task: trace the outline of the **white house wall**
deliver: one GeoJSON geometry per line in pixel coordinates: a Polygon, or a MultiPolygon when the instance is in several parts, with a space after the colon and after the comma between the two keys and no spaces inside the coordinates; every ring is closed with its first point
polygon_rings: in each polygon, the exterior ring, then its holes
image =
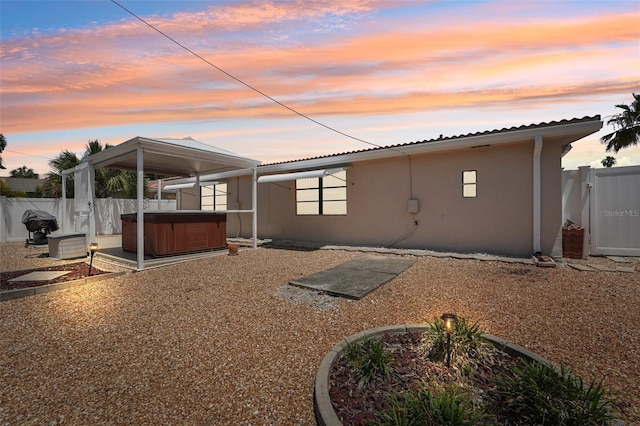
{"type": "MultiPolygon", "coordinates": [[[[533,139],[510,144],[463,149],[439,153],[394,157],[352,163],[347,172],[347,216],[296,216],[294,181],[260,184],[258,188],[258,234],[260,238],[284,239],[342,244],[404,247],[466,252],[483,252],[527,256],[533,253],[533,139]],[[462,198],[462,172],[466,170],[477,170],[477,198],[462,198]],[[419,211],[415,215],[408,212],[408,202],[411,198],[419,200],[419,211]]],[[[543,141],[541,160],[541,246],[543,253],[552,254],[557,247],[562,218],[561,173],[560,161],[563,144],[559,141],[543,141]]],[[[242,178],[239,197],[244,206],[250,205],[250,179],[242,178]]],[[[229,209],[236,209],[237,188],[230,185],[229,209]]],[[[228,221],[228,235],[235,235],[238,231],[233,221],[228,221]]],[[[248,222],[242,225],[241,235],[248,236],[251,230],[248,222]]]]}

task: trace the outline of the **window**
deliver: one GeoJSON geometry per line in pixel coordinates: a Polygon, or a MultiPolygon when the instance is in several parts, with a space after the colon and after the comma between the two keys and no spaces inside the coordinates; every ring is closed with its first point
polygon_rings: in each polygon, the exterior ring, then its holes
{"type": "Polygon", "coordinates": [[[474,170],[470,171],[462,171],[462,183],[463,187],[462,190],[462,194],[464,198],[475,198],[477,195],[477,187],[476,189],[477,181],[476,177],[477,172],[474,170]]]}
{"type": "Polygon", "coordinates": [[[218,183],[218,184],[203,186],[201,188],[201,210],[227,210],[227,183],[218,183]]]}
{"type": "Polygon", "coordinates": [[[334,174],[319,178],[300,179],[296,180],[296,213],[299,215],[346,215],[347,211],[347,200],[346,171],[343,170],[334,174]]]}

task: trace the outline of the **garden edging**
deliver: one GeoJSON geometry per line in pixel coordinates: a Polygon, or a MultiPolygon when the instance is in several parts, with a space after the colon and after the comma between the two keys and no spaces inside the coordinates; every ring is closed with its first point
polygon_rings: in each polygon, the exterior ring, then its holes
{"type": "Polygon", "coordinates": [[[82,278],[74,280],[47,285],[9,290],[0,292],[0,302],[31,296],[48,293],[54,291],[66,289],[100,281],[106,279],[116,277],[124,274],[127,272],[111,272],[82,278]]]}
{"type": "MultiPolygon", "coordinates": [[[[409,332],[421,332],[427,329],[429,325],[421,324],[407,324],[381,327],[360,332],[347,337],[334,346],[323,359],[318,370],[314,386],[314,410],[317,426],[342,426],[343,424],[335,413],[329,394],[329,379],[333,365],[341,351],[349,345],[367,338],[389,334],[397,334],[409,332]]],[[[498,349],[510,355],[547,364],[559,371],[560,367],[546,359],[520,346],[489,334],[483,334],[483,337],[491,343],[498,349]]]]}

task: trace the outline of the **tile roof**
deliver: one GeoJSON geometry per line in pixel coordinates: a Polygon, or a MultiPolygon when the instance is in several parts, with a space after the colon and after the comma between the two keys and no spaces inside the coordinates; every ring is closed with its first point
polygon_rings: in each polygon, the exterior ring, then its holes
{"type": "Polygon", "coordinates": [[[467,138],[477,136],[481,136],[493,134],[499,134],[517,131],[550,127],[569,124],[575,124],[588,121],[601,120],[601,115],[587,116],[580,118],[566,119],[558,121],[543,122],[541,123],[517,126],[506,128],[490,130],[453,136],[441,137],[433,139],[406,143],[386,146],[364,149],[326,155],[293,160],[263,164],[259,165],[258,168],[268,166],[306,161],[339,156],[387,149],[391,149],[430,143],[435,142],[449,141],[467,138]]]}

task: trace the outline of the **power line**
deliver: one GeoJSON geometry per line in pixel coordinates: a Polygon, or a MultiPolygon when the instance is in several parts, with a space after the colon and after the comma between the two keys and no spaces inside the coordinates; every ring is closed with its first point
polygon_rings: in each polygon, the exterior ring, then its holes
{"type": "Polygon", "coordinates": [[[143,23],[169,40],[202,61],[234,80],[275,103],[295,114],[329,130],[344,136],[369,145],[379,148],[384,148],[384,147],[353,136],[329,126],[294,109],[235,76],[214,64],[189,48],[154,26],[136,14],[119,3],[115,0],[109,0],[143,23]]]}
{"type": "Polygon", "coordinates": [[[34,154],[25,153],[13,150],[7,149],[3,150],[6,152],[18,153],[17,154],[28,156],[31,156],[40,158],[45,159],[50,161],[53,158],[47,157],[46,157],[34,154]]]}

